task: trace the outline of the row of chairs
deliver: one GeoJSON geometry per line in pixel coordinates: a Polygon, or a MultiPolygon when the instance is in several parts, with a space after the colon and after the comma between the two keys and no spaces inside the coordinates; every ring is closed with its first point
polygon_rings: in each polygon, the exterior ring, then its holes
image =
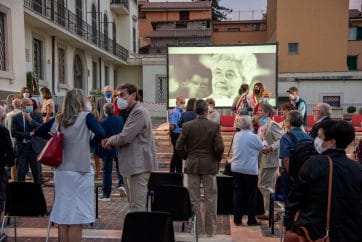
{"type": "MultiPolygon", "coordinates": [[[[173,237],[173,225],[171,230],[167,224],[171,221],[182,221],[182,230],[183,232],[185,223],[193,223],[192,229],[194,241],[198,241],[196,230],[196,216],[192,208],[188,190],[183,185],[183,174],[173,173],[152,172],[151,174],[148,186],[147,211],[150,200],[151,208],[151,212],[140,212],[127,214],[123,230],[122,239],[123,242],[131,241],[150,241],[150,238],[156,237],[154,241],[174,241],[169,238],[171,231],[173,237]],[[145,224],[148,226],[139,226],[149,220],[153,221],[145,224]],[[140,233],[140,229],[145,229],[146,231],[140,233]],[[156,233],[157,229],[165,230],[156,233]],[[161,234],[165,240],[160,240],[161,234]],[[135,236],[139,239],[134,240],[135,236]],[[133,222],[136,225],[132,226],[133,222]],[[142,240],[143,236],[146,239],[142,240]]],[[[43,217],[49,215],[43,191],[40,184],[25,182],[12,182],[7,184],[5,207],[1,230],[1,235],[4,231],[5,221],[11,217],[14,217],[15,242],[16,240],[16,217],[43,217]]],[[[46,241],[49,239],[50,227],[51,224],[49,220],[46,241]]]]}

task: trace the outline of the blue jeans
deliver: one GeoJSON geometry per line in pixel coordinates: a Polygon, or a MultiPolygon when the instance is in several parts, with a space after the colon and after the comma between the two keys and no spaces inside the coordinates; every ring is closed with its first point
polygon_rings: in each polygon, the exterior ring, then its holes
{"type": "Polygon", "coordinates": [[[103,196],[106,197],[110,197],[112,189],[112,171],[113,159],[116,163],[116,172],[118,180],[118,186],[124,186],[123,180],[123,176],[120,174],[118,165],[118,161],[117,157],[107,156],[106,155],[103,159],[103,196]]]}

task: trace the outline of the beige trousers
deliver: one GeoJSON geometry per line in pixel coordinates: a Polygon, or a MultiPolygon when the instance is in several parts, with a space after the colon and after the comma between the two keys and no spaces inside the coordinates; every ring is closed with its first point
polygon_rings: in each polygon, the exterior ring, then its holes
{"type": "Polygon", "coordinates": [[[217,184],[215,175],[199,175],[187,174],[187,185],[190,195],[191,202],[193,206],[194,211],[196,212],[197,220],[197,233],[201,234],[205,233],[209,235],[213,235],[216,233],[217,223],[216,219],[217,215],[217,184]],[[202,219],[200,208],[200,187],[201,181],[204,187],[205,205],[205,212],[204,219],[202,219]]]}
{"type": "Polygon", "coordinates": [[[148,187],[147,187],[150,175],[150,172],[143,172],[143,173],[132,175],[128,177],[124,177],[125,187],[130,208],[131,213],[132,212],[139,211],[146,211],[146,203],[147,197],[148,187]]]}
{"type": "Polygon", "coordinates": [[[263,196],[265,214],[267,215],[269,214],[270,194],[270,193],[275,191],[276,177],[277,179],[278,171],[278,167],[274,167],[276,168],[261,168],[259,172],[258,183],[258,187],[263,196]]]}

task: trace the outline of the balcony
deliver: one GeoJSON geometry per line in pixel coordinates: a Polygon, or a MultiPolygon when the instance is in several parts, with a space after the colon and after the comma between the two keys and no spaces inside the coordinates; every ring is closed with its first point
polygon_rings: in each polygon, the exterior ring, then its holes
{"type": "Polygon", "coordinates": [[[128,15],[129,13],[129,1],[127,0],[112,0],[110,6],[112,11],[113,11],[118,15],[128,15]]]}
{"type": "Polygon", "coordinates": [[[123,47],[113,40],[99,31],[98,29],[93,27],[90,25],[80,17],[75,14],[68,9],[62,4],[60,4],[56,1],[27,0],[24,0],[24,7],[29,10],[38,15],[45,18],[49,21],[55,24],[70,33],[84,40],[93,46],[100,48],[104,51],[125,62],[127,62],[128,56],[128,50],[123,47]]]}

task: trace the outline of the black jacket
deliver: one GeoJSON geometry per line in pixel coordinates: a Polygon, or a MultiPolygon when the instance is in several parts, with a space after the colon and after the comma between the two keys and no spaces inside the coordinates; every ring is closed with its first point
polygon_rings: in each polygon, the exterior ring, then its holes
{"type": "Polygon", "coordinates": [[[362,241],[362,166],[358,163],[347,158],[344,150],[334,149],[329,149],[321,155],[316,156],[307,161],[300,170],[298,179],[296,180],[295,185],[288,199],[286,210],[285,222],[289,230],[296,211],[301,211],[299,218],[294,223],[294,228],[301,226],[306,226],[313,240],[325,236],[327,205],[328,182],[329,168],[328,155],[333,159],[333,166],[332,199],[331,205],[330,236],[331,241],[352,242],[358,242],[362,241]]]}
{"type": "Polygon", "coordinates": [[[0,170],[4,167],[7,166],[11,167],[14,163],[14,160],[15,156],[10,137],[10,134],[7,128],[6,128],[2,125],[0,125],[0,170]]]}

